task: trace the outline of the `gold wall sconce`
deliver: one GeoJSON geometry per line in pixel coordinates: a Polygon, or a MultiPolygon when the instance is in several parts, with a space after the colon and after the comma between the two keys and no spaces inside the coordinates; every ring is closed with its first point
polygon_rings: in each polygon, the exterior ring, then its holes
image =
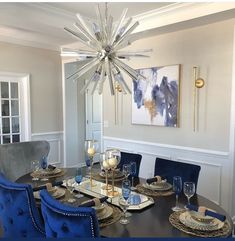
{"type": "Polygon", "coordinates": [[[205,85],[205,80],[203,78],[199,77],[198,78],[199,72],[199,68],[195,66],[193,68],[193,130],[195,133],[198,129],[198,124],[199,100],[199,89],[203,88],[205,85]]]}

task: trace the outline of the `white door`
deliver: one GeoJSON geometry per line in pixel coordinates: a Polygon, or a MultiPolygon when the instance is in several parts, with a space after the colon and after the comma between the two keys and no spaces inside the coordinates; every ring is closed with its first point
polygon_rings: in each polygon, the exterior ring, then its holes
{"type": "Polygon", "coordinates": [[[89,87],[86,92],[86,139],[93,139],[98,141],[99,143],[99,152],[102,152],[103,148],[102,137],[102,95],[99,95],[97,90],[93,95],[91,95],[92,87],[89,87]]]}

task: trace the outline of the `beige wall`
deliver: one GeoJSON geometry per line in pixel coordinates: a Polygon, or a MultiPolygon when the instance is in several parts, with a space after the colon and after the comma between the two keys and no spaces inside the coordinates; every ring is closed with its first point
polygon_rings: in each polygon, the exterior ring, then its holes
{"type": "MultiPolygon", "coordinates": [[[[233,32],[234,20],[230,20],[179,31],[140,40],[131,46],[133,50],[135,49],[154,48],[150,58],[146,59],[137,60],[129,62],[132,67],[137,68],[175,64],[181,64],[180,113],[180,119],[179,128],[170,128],[154,126],[134,125],[131,124],[131,95],[124,96],[123,121],[123,125],[114,125],[114,105],[110,98],[108,91],[104,94],[104,120],[108,121],[109,128],[104,128],[104,135],[108,136],[167,144],[182,146],[216,150],[219,151],[228,151],[229,145],[230,111],[231,91],[232,69],[233,37],[233,32]],[[206,81],[206,87],[200,90],[199,131],[193,133],[193,118],[192,77],[192,70],[195,65],[200,66],[201,71],[201,75],[206,81]]],[[[131,80],[127,78],[130,87],[131,85],[131,80]]],[[[109,90],[106,80],[106,89],[109,90]]]]}
{"type": "Polygon", "coordinates": [[[17,45],[2,43],[0,43],[0,71],[22,73],[26,73],[30,74],[30,84],[31,106],[31,111],[32,133],[46,132],[59,131],[63,130],[62,98],[61,61],[59,52],[49,50],[45,50],[37,48],[25,47],[17,45]]]}

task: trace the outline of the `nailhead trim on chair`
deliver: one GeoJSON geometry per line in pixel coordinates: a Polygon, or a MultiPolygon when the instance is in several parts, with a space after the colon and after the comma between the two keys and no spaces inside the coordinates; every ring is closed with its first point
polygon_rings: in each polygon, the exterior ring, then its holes
{"type": "Polygon", "coordinates": [[[91,216],[86,214],[82,214],[70,213],[63,212],[48,205],[48,204],[45,200],[44,202],[47,206],[49,209],[53,210],[53,211],[66,216],[77,216],[90,217],[91,228],[92,232],[92,237],[95,237],[94,230],[94,224],[91,216]]]}
{"type": "Polygon", "coordinates": [[[28,204],[30,216],[33,224],[36,229],[44,235],[45,235],[45,232],[39,227],[38,226],[33,215],[32,214],[31,203],[30,199],[29,194],[24,188],[14,187],[15,188],[11,187],[13,188],[3,185],[4,184],[0,184],[0,186],[6,189],[10,189],[11,191],[11,189],[16,190],[25,191],[26,193],[28,204]]]}

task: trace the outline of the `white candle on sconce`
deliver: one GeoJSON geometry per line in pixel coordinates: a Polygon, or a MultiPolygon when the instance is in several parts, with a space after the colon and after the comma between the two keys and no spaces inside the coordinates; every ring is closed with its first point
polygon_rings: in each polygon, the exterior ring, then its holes
{"type": "Polygon", "coordinates": [[[87,152],[89,156],[94,156],[95,152],[95,149],[93,148],[88,148],[87,152]]]}
{"type": "Polygon", "coordinates": [[[109,160],[108,158],[108,163],[110,167],[111,168],[115,168],[117,165],[117,159],[115,158],[110,158],[109,160]]]}

